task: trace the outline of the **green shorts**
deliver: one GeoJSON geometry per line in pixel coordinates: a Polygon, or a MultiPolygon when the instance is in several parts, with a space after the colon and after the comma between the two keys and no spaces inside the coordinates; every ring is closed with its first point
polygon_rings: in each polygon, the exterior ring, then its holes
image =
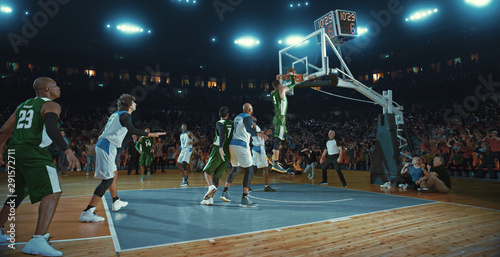
{"type": "Polygon", "coordinates": [[[150,167],[152,162],[153,154],[151,153],[142,153],[140,156],[140,166],[150,167]]]}
{"type": "Polygon", "coordinates": [[[214,145],[212,148],[209,158],[206,165],[203,170],[203,172],[204,172],[215,177],[220,178],[225,172],[230,162],[230,156],[229,149],[228,147],[224,148],[224,161],[223,161],[219,151],[220,147],[214,145]]]}
{"type": "Polygon", "coordinates": [[[273,118],[273,123],[274,129],[273,133],[274,137],[278,138],[283,141],[285,140],[285,135],[287,132],[286,124],[286,120],[285,116],[279,115],[275,115],[273,118]]]}
{"type": "Polygon", "coordinates": [[[36,203],[42,200],[46,196],[55,193],[62,192],[58,178],[57,170],[49,151],[36,146],[28,145],[15,145],[13,146],[9,146],[9,149],[14,149],[13,153],[9,155],[14,158],[10,160],[15,160],[13,167],[15,171],[15,188],[17,197],[20,201],[29,195],[30,197],[31,203],[36,203]]]}

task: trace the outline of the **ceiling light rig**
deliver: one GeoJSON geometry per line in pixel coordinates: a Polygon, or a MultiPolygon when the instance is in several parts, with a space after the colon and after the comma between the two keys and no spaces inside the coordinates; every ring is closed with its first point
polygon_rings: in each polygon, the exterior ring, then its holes
{"type": "Polygon", "coordinates": [[[438,9],[428,9],[430,10],[419,11],[412,14],[404,20],[407,22],[414,22],[423,20],[438,13],[438,9]]]}

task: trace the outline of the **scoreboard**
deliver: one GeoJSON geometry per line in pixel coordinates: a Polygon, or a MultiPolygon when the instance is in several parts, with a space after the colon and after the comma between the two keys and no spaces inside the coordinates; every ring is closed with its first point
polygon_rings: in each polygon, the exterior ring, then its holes
{"type": "Polygon", "coordinates": [[[340,45],[344,43],[357,37],[358,36],[357,19],[356,13],[352,11],[338,10],[329,12],[318,19],[314,22],[315,30],[325,28],[325,31],[335,45],[340,45]]]}

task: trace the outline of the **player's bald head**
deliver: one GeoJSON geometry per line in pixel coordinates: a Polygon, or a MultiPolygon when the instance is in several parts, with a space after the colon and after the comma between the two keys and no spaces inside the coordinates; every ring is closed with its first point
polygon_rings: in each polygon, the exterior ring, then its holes
{"type": "Polygon", "coordinates": [[[248,114],[251,115],[253,111],[253,108],[251,104],[249,103],[245,103],[243,106],[243,112],[248,114]]]}
{"type": "Polygon", "coordinates": [[[57,84],[56,83],[53,79],[46,77],[42,77],[38,78],[34,81],[33,86],[34,89],[37,93],[42,92],[46,89],[45,88],[53,84],[57,84]]]}

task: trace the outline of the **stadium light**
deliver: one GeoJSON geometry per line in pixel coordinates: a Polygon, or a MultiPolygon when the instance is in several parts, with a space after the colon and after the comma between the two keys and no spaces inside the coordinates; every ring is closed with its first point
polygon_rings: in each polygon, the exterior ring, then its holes
{"type": "Polygon", "coordinates": [[[423,20],[429,17],[438,12],[438,9],[432,9],[434,10],[428,9],[430,10],[425,10],[416,12],[410,15],[410,17],[406,17],[405,20],[406,22],[413,21],[418,21],[423,20]]]}
{"type": "Polygon", "coordinates": [[[29,11],[27,11],[26,10],[25,15],[29,15],[29,11]]]}
{"type": "Polygon", "coordinates": [[[367,33],[368,31],[368,29],[363,27],[358,27],[358,36],[360,36],[367,33]]]}
{"type": "Polygon", "coordinates": [[[255,47],[260,44],[260,41],[253,37],[249,36],[244,36],[246,37],[237,38],[239,39],[235,40],[235,44],[236,44],[242,47],[247,48],[251,48],[255,47]]]}
{"type": "MultiPolygon", "coordinates": [[[[143,29],[135,25],[127,24],[120,24],[122,25],[118,25],[116,28],[120,31],[127,34],[134,34],[143,32],[143,29]]],[[[108,29],[110,26],[111,25],[107,25],[108,29]]]]}
{"type": "Polygon", "coordinates": [[[285,40],[286,44],[289,45],[293,45],[299,43],[304,40],[305,37],[300,35],[292,35],[288,36],[285,40]]]}
{"type": "Polygon", "coordinates": [[[0,9],[1,12],[6,13],[12,13],[12,8],[8,6],[1,6],[0,9]]]}
{"type": "Polygon", "coordinates": [[[308,6],[309,6],[309,2],[298,2],[294,4],[294,3],[289,4],[289,7],[292,8],[295,6],[297,7],[308,6]]]}
{"type": "MultiPolygon", "coordinates": [[[[192,4],[190,3],[195,4],[197,3],[197,0],[178,0],[177,2],[180,4],[192,4]]],[[[170,0],[172,1],[174,0],[170,0]]]]}
{"type": "Polygon", "coordinates": [[[489,3],[490,5],[491,0],[465,0],[465,1],[467,4],[472,5],[478,7],[484,7],[488,5],[489,3]]]}

